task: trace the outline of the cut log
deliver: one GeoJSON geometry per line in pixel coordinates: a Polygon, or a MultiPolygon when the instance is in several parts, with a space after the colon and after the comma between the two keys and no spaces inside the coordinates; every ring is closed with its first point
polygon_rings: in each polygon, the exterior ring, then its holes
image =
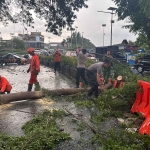
{"type": "Polygon", "coordinates": [[[5,104],[15,101],[25,100],[30,99],[38,99],[43,97],[44,95],[45,94],[41,91],[35,91],[33,92],[24,92],[16,93],[4,94],[0,95],[0,104],[5,104]]]}
{"type": "Polygon", "coordinates": [[[80,92],[84,92],[90,89],[88,88],[70,88],[66,89],[58,89],[52,90],[48,90],[46,91],[53,94],[62,95],[68,95],[75,94],[80,92]]]}

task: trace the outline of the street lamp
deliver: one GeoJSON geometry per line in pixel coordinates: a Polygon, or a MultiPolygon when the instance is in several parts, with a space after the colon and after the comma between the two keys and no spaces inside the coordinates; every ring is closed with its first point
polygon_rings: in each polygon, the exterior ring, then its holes
{"type": "Polygon", "coordinates": [[[103,30],[103,47],[104,45],[104,35],[105,37],[104,27],[106,27],[106,24],[102,24],[103,30]]]}
{"type": "Polygon", "coordinates": [[[72,32],[73,30],[71,28],[71,50],[72,48],[72,32]]]}
{"type": "Polygon", "coordinates": [[[13,52],[13,39],[14,33],[10,33],[10,34],[12,38],[12,54],[13,52]]]}
{"type": "Polygon", "coordinates": [[[70,42],[69,41],[70,38],[71,37],[67,36],[67,51],[70,46],[70,42]]]}
{"type": "Polygon", "coordinates": [[[115,14],[114,11],[118,8],[110,7],[107,9],[112,11],[112,12],[98,11],[99,12],[107,13],[111,14],[111,33],[110,44],[112,47],[112,25],[114,22],[113,18],[113,14],[115,14]]]}
{"type": "Polygon", "coordinates": [[[83,33],[85,32],[82,32],[82,49],[83,47],[83,33]]]}
{"type": "Polygon", "coordinates": [[[49,38],[49,49],[51,47],[50,42],[51,37],[47,37],[49,38]]]}
{"type": "Polygon", "coordinates": [[[76,30],[76,47],[77,45],[77,28],[79,27],[75,26],[76,30]]]}
{"type": "Polygon", "coordinates": [[[112,12],[114,11],[118,8],[110,7],[107,9],[112,11],[111,14],[111,39],[110,43],[111,41],[111,47],[112,45],[112,24],[114,23],[113,16],[114,13],[112,12]]]}

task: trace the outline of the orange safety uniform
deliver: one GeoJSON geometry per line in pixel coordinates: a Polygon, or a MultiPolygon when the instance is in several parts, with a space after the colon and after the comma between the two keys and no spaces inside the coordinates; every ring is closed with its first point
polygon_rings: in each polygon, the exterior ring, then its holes
{"type": "Polygon", "coordinates": [[[123,85],[124,84],[126,83],[122,81],[119,81],[119,85],[117,80],[114,80],[113,87],[116,88],[121,88],[123,85]]]}
{"type": "Polygon", "coordinates": [[[58,52],[59,53],[55,53],[53,56],[54,58],[54,62],[60,62],[61,61],[60,56],[62,55],[58,52]]]}
{"type": "Polygon", "coordinates": [[[37,76],[36,71],[40,72],[40,62],[39,57],[35,54],[34,54],[31,59],[30,66],[30,70],[31,76],[29,82],[29,84],[32,84],[39,81],[37,81],[37,76]]]}
{"type": "Polygon", "coordinates": [[[10,92],[12,88],[11,84],[10,84],[6,78],[1,76],[0,79],[0,92],[10,92]]]}

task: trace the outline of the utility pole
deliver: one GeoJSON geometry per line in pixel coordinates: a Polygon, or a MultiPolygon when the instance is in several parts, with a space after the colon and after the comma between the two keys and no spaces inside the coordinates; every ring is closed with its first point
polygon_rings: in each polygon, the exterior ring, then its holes
{"type": "Polygon", "coordinates": [[[51,48],[50,41],[51,37],[47,37],[49,38],[49,48],[51,48]]]}
{"type": "Polygon", "coordinates": [[[103,30],[103,47],[104,45],[104,35],[105,37],[104,27],[106,27],[106,24],[102,24],[103,30]]]}
{"type": "Polygon", "coordinates": [[[72,28],[71,30],[71,50],[72,48],[72,28]]]}
{"type": "Polygon", "coordinates": [[[12,54],[13,52],[13,39],[14,33],[10,33],[10,34],[12,38],[11,41],[12,39],[12,54]]]}
{"type": "Polygon", "coordinates": [[[107,13],[111,14],[111,31],[110,44],[112,47],[112,26],[114,22],[113,18],[113,14],[115,14],[114,11],[118,8],[110,7],[107,9],[112,11],[112,12],[98,11],[96,12],[100,12],[107,13]]]}
{"type": "Polygon", "coordinates": [[[82,32],[82,49],[83,47],[83,33],[85,32],[82,32]]]}
{"type": "Polygon", "coordinates": [[[113,17],[114,11],[117,9],[113,7],[110,7],[107,9],[112,11],[111,14],[111,35],[110,44],[112,47],[112,26],[114,22],[113,17]]]}
{"type": "Polygon", "coordinates": [[[75,26],[76,30],[76,47],[77,45],[77,28],[79,27],[75,26]]]}

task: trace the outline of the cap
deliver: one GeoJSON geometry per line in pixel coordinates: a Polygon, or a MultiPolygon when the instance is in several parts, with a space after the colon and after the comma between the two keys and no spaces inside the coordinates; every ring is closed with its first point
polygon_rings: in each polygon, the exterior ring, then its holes
{"type": "Polygon", "coordinates": [[[29,47],[31,48],[28,48],[27,52],[28,50],[28,53],[34,52],[32,51],[36,50],[32,47],[29,47]]]}
{"type": "Polygon", "coordinates": [[[117,77],[117,80],[120,81],[124,78],[122,77],[121,75],[117,77]]]}

